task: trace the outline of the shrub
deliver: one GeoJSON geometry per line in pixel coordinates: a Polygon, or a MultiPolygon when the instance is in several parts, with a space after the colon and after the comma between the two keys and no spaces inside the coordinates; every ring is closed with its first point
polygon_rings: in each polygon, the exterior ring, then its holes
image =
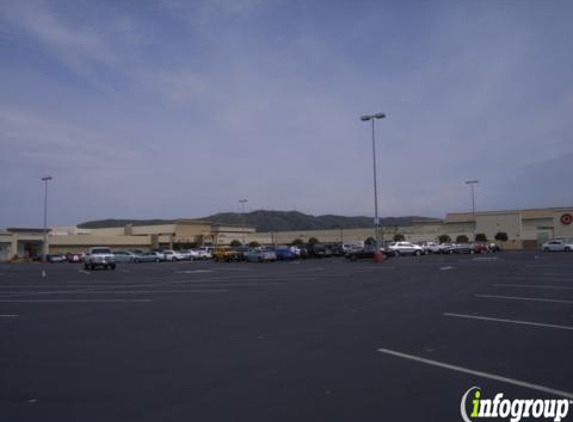
{"type": "Polygon", "coordinates": [[[234,239],[236,240],[232,240],[230,244],[231,247],[238,247],[242,245],[242,243],[238,240],[234,239]]]}
{"type": "Polygon", "coordinates": [[[475,240],[478,242],[487,242],[488,240],[486,235],[482,233],[477,233],[476,236],[475,240]]]}
{"type": "Polygon", "coordinates": [[[406,240],[404,235],[400,233],[396,233],[393,238],[394,241],[397,242],[406,240]]]}
{"type": "Polygon", "coordinates": [[[450,243],[451,241],[451,239],[449,235],[445,234],[441,235],[438,238],[439,243],[450,243]]]}
{"type": "Polygon", "coordinates": [[[507,233],[503,232],[499,232],[494,236],[495,240],[503,242],[505,242],[508,240],[508,236],[507,233]]]}
{"type": "Polygon", "coordinates": [[[458,235],[456,238],[456,243],[467,243],[469,242],[469,238],[465,235],[458,235]]]}

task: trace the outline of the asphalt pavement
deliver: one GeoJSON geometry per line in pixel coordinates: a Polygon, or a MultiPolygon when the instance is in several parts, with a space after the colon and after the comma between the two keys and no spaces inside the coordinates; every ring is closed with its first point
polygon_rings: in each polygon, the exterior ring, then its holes
{"type": "MultiPolygon", "coordinates": [[[[0,265],[0,413],[2,421],[106,422],[121,421],[462,421],[460,405],[464,393],[475,386],[488,398],[499,392],[510,398],[573,398],[573,253],[506,252],[488,255],[393,257],[380,264],[367,261],[351,263],[339,258],[259,264],[198,262],[122,264],[114,271],[86,271],[78,264],[26,264],[0,265]]],[[[573,407],[567,420],[573,420],[573,407]]]]}

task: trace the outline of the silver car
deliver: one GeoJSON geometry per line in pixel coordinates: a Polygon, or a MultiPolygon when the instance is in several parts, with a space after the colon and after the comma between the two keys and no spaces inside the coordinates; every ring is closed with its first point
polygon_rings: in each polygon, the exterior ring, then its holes
{"type": "Polygon", "coordinates": [[[553,252],[560,251],[569,252],[573,251],[573,239],[552,239],[542,244],[542,250],[545,252],[553,252]]]}

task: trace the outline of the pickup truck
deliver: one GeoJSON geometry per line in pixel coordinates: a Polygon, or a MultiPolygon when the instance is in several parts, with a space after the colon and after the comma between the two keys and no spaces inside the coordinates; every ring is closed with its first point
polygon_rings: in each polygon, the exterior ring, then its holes
{"type": "Polygon", "coordinates": [[[109,247],[93,247],[95,248],[90,248],[89,252],[85,255],[84,260],[84,267],[87,271],[89,269],[94,270],[97,266],[101,267],[105,269],[112,268],[110,269],[115,270],[116,266],[115,256],[109,247]]]}

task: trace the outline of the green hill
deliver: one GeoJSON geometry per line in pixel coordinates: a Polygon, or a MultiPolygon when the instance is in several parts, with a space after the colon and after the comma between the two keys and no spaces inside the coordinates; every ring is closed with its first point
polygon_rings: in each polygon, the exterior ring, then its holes
{"type": "MultiPolygon", "coordinates": [[[[255,226],[259,232],[309,230],[324,230],[342,227],[346,229],[372,227],[373,221],[372,217],[351,217],[332,215],[313,216],[296,211],[269,211],[259,210],[244,214],[246,225],[255,226]]],[[[126,219],[107,219],[84,222],[77,226],[81,228],[99,228],[122,227],[128,224],[136,226],[163,224],[170,224],[177,220],[155,219],[144,220],[126,219]]],[[[242,224],[244,216],[240,213],[219,213],[199,219],[218,224],[242,224]]],[[[410,224],[412,220],[429,219],[424,217],[406,216],[404,217],[391,217],[381,218],[381,226],[401,226],[410,224]]]]}

